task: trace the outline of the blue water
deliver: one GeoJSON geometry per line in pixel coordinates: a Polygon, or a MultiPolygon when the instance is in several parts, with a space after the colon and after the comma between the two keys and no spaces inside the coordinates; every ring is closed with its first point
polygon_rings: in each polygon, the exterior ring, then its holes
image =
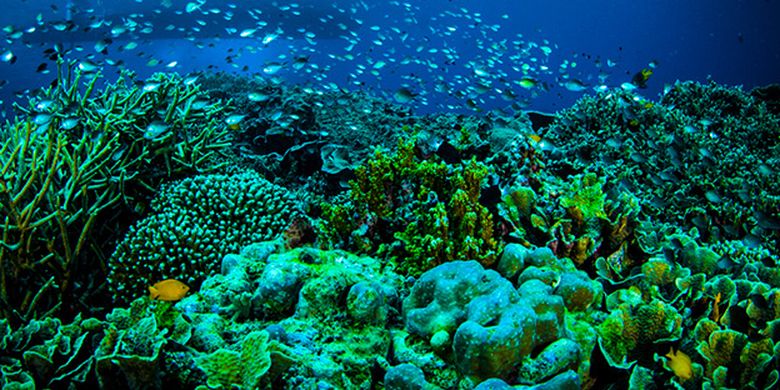
{"type": "Polygon", "coordinates": [[[617,87],[650,64],[657,64],[643,94],[652,99],[668,84],[678,80],[709,80],[750,88],[777,82],[780,65],[780,34],[773,19],[780,13],[779,1],[740,1],[684,2],[665,0],[646,2],[582,1],[555,0],[490,2],[432,0],[400,2],[318,1],[279,2],[257,1],[205,1],[187,13],[187,1],[13,1],[0,18],[6,37],[0,51],[13,53],[16,63],[0,62],[0,98],[5,104],[30,90],[48,85],[55,77],[55,65],[43,52],[60,43],[66,58],[91,60],[103,66],[107,81],[122,66],[133,70],[143,77],[157,71],[191,72],[221,70],[281,79],[294,83],[307,83],[325,88],[370,89],[391,98],[402,85],[417,96],[409,103],[418,113],[458,110],[490,110],[511,106],[548,111],[564,109],[580,96],[598,86],[617,87]],[[531,90],[518,85],[524,63],[537,69],[531,73],[539,85],[531,90]],[[75,23],[68,34],[56,30],[53,24],[69,18],[75,23]],[[569,91],[563,84],[573,78],[587,86],[583,91],[569,91]],[[96,52],[94,45],[100,37],[112,39],[104,54],[96,52]],[[271,76],[262,70],[266,63],[282,64],[281,70],[271,76]],[[308,59],[299,70],[290,66],[296,57],[308,59]],[[119,50],[130,41],[139,45],[132,50],[119,50]],[[279,35],[265,45],[262,41],[272,32],[279,35]],[[241,39],[240,35],[245,29],[257,30],[241,39]],[[548,56],[539,49],[542,45],[552,49],[548,56]],[[100,20],[104,25],[85,31],[100,20]],[[548,71],[538,72],[539,65],[547,65],[548,71]],[[476,76],[475,67],[486,72],[476,76]],[[378,60],[387,64],[374,68],[378,60]],[[125,32],[111,31],[120,26],[125,32]]]}

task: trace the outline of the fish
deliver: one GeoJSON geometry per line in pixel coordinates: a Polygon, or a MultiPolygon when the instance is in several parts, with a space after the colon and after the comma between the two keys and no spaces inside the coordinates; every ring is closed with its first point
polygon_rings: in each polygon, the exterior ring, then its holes
{"type": "Polygon", "coordinates": [[[635,74],[632,78],[632,83],[638,87],[643,89],[647,88],[647,82],[652,74],[653,74],[653,70],[649,68],[645,68],[635,74]]]}
{"type": "Polygon", "coordinates": [[[399,103],[408,103],[412,101],[417,96],[413,92],[408,89],[409,88],[402,87],[397,90],[394,95],[395,100],[399,103]]]}
{"type": "Polygon", "coordinates": [[[693,372],[691,360],[689,356],[683,352],[678,350],[675,352],[671,346],[670,351],[664,356],[670,359],[665,364],[673,371],[675,375],[683,381],[690,380],[693,376],[693,372]]]}
{"type": "Polygon", "coordinates": [[[233,130],[240,130],[241,128],[240,124],[241,122],[245,117],[245,115],[241,114],[232,114],[226,118],[225,121],[230,129],[233,130]]]}
{"type": "Polygon", "coordinates": [[[536,134],[527,134],[527,137],[537,143],[539,143],[542,141],[542,137],[536,134]]]}
{"type": "Polygon", "coordinates": [[[534,79],[530,77],[524,77],[518,81],[517,84],[526,89],[530,89],[536,86],[538,82],[534,79]]]}
{"type": "MultiPolygon", "coordinates": [[[[232,9],[232,2],[227,0],[201,0],[179,3],[175,6],[165,7],[158,1],[137,1],[117,2],[87,0],[79,1],[83,6],[74,8],[67,14],[54,14],[53,18],[34,25],[21,27],[25,40],[32,43],[49,42],[98,42],[104,38],[127,39],[152,41],[156,40],[217,37],[224,32],[224,12],[213,12],[219,10],[225,11],[232,9]],[[175,21],[177,28],[164,28],[175,21]],[[201,20],[207,22],[203,25],[197,22],[201,20]],[[134,22],[140,18],[143,24],[134,22]],[[190,15],[182,18],[183,13],[190,15]]],[[[283,12],[277,2],[252,2],[252,12],[231,12],[230,23],[237,32],[245,32],[243,39],[256,39],[257,34],[250,34],[249,30],[262,26],[257,19],[257,15],[275,15],[267,28],[272,31],[284,31],[295,35],[303,29],[324,38],[337,38],[342,32],[336,25],[343,25],[348,29],[358,29],[355,21],[346,13],[332,12],[332,8],[313,4],[306,6],[306,12],[299,15],[283,12]],[[321,19],[327,19],[329,23],[317,23],[321,19]]],[[[34,5],[29,5],[29,13],[45,11],[34,5]]],[[[272,40],[280,34],[274,34],[272,40]]]]}
{"type": "Polygon", "coordinates": [[[153,285],[148,287],[150,294],[150,299],[154,300],[155,299],[162,301],[177,301],[183,298],[190,289],[186,284],[174,279],[166,279],[168,280],[161,281],[153,285]]]}
{"type": "Polygon", "coordinates": [[[715,322],[719,322],[722,314],[720,310],[720,305],[722,301],[722,297],[721,292],[718,292],[714,298],[713,302],[712,303],[712,318],[715,322]]]}
{"type": "Polygon", "coordinates": [[[587,89],[587,85],[581,81],[577,79],[570,79],[566,81],[565,81],[563,85],[568,90],[574,92],[581,92],[586,90],[587,89]]]}

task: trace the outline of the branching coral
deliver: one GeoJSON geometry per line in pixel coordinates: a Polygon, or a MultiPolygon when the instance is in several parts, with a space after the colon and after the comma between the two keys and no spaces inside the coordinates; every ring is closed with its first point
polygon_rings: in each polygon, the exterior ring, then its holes
{"type": "Polygon", "coordinates": [[[413,140],[400,140],[397,152],[391,154],[378,150],[373,157],[355,171],[355,180],[351,181],[350,202],[342,204],[323,204],[322,237],[326,242],[359,251],[387,255],[397,260],[400,267],[411,274],[418,274],[439,264],[456,259],[475,259],[487,266],[495,261],[499,244],[494,236],[493,214],[479,201],[483,185],[489,172],[485,165],[475,160],[450,165],[436,159],[423,159],[419,157],[413,140]]]}
{"type": "Polygon", "coordinates": [[[192,172],[206,171],[218,167],[217,159],[226,155],[229,138],[226,127],[219,123],[223,105],[208,103],[195,85],[175,76],[158,74],[147,80],[143,86],[135,85],[129,73],[123,73],[117,82],[97,93],[96,88],[99,75],[90,75],[82,88],[83,75],[74,64],[60,61],[58,69],[58,82],[29,101],[29,107],[16,106],[22,115],[0,129],[3,141],[0,151],[0,231],[2,238],[0,249],[0,312],[3,317],[19,320],[48,312],[81,310],[73,306],[79,301],[74,288],[89,288],[105,269],[103,261],[111,250],[107,245],[117,228],[112,223],[116,213],[143,207],[148,197],[164,178],[192,172]]]}

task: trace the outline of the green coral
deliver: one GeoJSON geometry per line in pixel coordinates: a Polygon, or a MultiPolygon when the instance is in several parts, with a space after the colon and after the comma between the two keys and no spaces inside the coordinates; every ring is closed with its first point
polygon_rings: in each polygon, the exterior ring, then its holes
{"type": "Polygon", "coordinates": [[[0,360],[0,384],[4,388],[35,388],[36,384],[40,386],[55,387],[71,384],[87,385],[94,365],[90,341],[99,334],[103,324],[95,320],[83,320],[78,316],[71,324],[64,324],[57,318],[47,318],[40,320],[33,320],[18,329],[12,329],[5,319],[0,320],[0,352],[4,358],[0,360]]]}
{"type": "MultiPolygon", "coordinates": [[[[757,386],[757,380],[767,369],[772,370],[771,366],[775,351],[775,345],[771,339],[765,338],[754,340],[749,340],[748,336],[730,329],[722,330],[718,329],[710,333],[708,337],[699,343],[697,349],[706,361],[705,374],[714,386],[724,386],[740,388],[745,388],[749,386],[757,386]]],[[[777,378],[777,369],[774,367],[774,377],[777,378]]]]}
{"type": "Polygon", "coordinates": [[[499,243],[494,236],[493,214],[479,201],[483,185],[489,173],[488,167],[474,159],[456,164],[447,164],[435,158],[422,159],[418,155],[414,141],[401,139],[396,152],[391,154],[377,150],[372,158],[355,170],[355,179],[350,182],[349,202],[337,205],[324,203],[321,229],[324,242],[365,253],[374,253],[397,260],[401,269],[412,274],[418,274],[439,264],[456,259],[475,259],[486,265],[492,264],[496,259],[499,243]]]}
{"type": "Polygon", "coordinates": [[[216,351],[195,358],[195,364],[206,373],[208,388],[217,389],[239,386],[246,389],[253,389],[259,386],[261,380],[270,369],[272,362],[268,344],[270,335],[265,331],[255,331],[244,336],[239,352],[221,348],[216,351]]]}
{"type": "Polygon", "coordinates": [[[358,256],[342,251],[327,251],[306,247],[286,251],[277,243],[257,243],[244,248],[240,255],[232,254],[224,258],[222,272],[207,278],[198,294],[185,297],[175,307],[190,310],[193,327],[192,341],[188,344],[199,351],[213,352],[221,348],[240,352],[240,344],[224,347],[234,340],[240,341],[244,334],[264,328],[272,335],[270,352],[273,363],[267,378],[271,378],[285,372],[285,357],[295,357],[295,363],[279,381],[290,382],[292,387],[308,388],[323,380],[338,388],[367,388],[372,382],[377,356],[387,356],[390,350],[390,320],[398,315],[393,305],[404,279],[374,258],[358,256]],[[284,345],[295,339],[308,340],[291,348],[284,345]],[[320,373],[315,379],[312,372],[320,373]]]}
{"type": "Polygon", "coordinates": [[[39,314],[61,311],[70,315],[86,308],[77,306],[90,299],[94,291],[85,291],[85,287],[104,277],[97,273],[106,267],[103,261],[113,249],[109,246],[116,240],[116,222],[120,216],[142,209],[153,191],[163,180],[176,176],[217,169],[228,154],[230,136],[222,120],[224,105],[210,101],[196,84],[187,83],[180,76],[156,74],[140,85],[129,72],[123,72],[116,82],[97,90],[98,75],[85,75],[74,64],[59,61],[57,82],[30,100],[28,106],[17,105],[20,115],[0,127],[0,213],[6,218],[0,227],[0,316],[17,321],[39,314]],[[149,137],[149,127],[165,131],[149,137]]]}
{"type": "Polygon", "coordinates": [[[597,328],[602,341],[602,345],[613,361],[617,362],[639,358],[644,349],[664,341],[672,341],[680,338],[683,330],[682,325],[683,317],[674,307],[659,300],[655,300],[645,303],[642,299],[639,291],[634,289],[633,293],[623,297],[616,296],[617,292],[608,297],[607,304],[610,315],[597,328]]]}
{"type": "Polygon", "coordinates": [[[556,158],[548,160],[548,169],[562,176],[587,170],[599,171],[611,181],[621,182],[642,201],[642,217],[664,222],[682,223],[685,228],[698,227],[706,242],[716,242],[720,239],[761,239],[773,249],[778,250],[778,236],[776,211],[780,205],[780,182],[773,180],[775,172],[780,171],[780,137],[780,119],[766,108],[765,104],[739,88],[724,87],[713,83],[679,82],[669,87],[657,105],[631,92],[613,90],[582,98],[572,107],[562,112],[542,135],[557,147],[556,158]]]}
{"type": "Polygon", "coordinates": [[[251,243],[276,238],[282,234],[296,211],[292,198],[286,190],[272,184],[253,172],[248,171],[230,175],[215,174],[195,176],[164,187],[152,203],[153,213],[135,224],[119,244],[109,263],[108,285],[116,300],[127,301],[146,293],[147,287],[159,281],[171,278],[179,280],[194,288],[208,276],[219,270],[219,262],[225,254],[238,251],[242,247],[251,243]]]}
{"type": "Polygon", "coordinates": [[[604,178],[600,178],[594,173],[590,172],[582,176],[577,177],[577,180],[572,183],[570,189],[561,198],[561,205],[569,210],[571,215],[578,217],[582,220],[589,220],[595,218],[606,218],[605,207],[606,194],[603,193],[604,178]]]}
{"type": "Polygon", "coordinates": [[[571,176],[566,180],[550,177],[535,188],[523,186],[509,187],[498,206],[498,210],[503,222],[511,228],[507,235],[513,240],[517,240],[526,246],[547,246],[553,249],[556,256],[561,258],[568,257],[579,267],[592,272],[598,261],[609,260],[612,268],[609,272],[604,272],[604,276],[613,280],[618,278],[624,269],[632,265],[625,254],[628,242],[633,245],[632,234],[637,221],[636,217],[639,212],[639,204],[636,198],[622,190],[618,191],[602,177],[591,172],[571,176]],[[629,261],[623,265],[623,259],[629,261]]]}

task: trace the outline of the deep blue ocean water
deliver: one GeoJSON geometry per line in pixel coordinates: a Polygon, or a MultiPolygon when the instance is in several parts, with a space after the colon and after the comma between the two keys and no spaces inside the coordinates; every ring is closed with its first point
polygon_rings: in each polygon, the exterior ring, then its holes
{"type": "Polygon", "coordinates": [[[6,104],[36,88],[47,86],[55,77],[52,48],[71,59],[85,59],[101,67],[108,81],[122,66],[133,70],[143,77],[157,71],[193,72],[222,70],[329,88],[369,89],[392,98],[400,87],[414,95],[414,100],[401,99],[419,112],[461,111],[465,105],[477,110],[514,107],[553,111],[569,106],[579,96],[601,86],[616,87],[631,80],[633,75],[645,68],[653,71],[642,94],[651,99],[674,80],[708,80],[750,88],[777,82],[780,65],[780,34],[775,20],[780,11],[780,1],[704,1],[684,2],[669,0],[637,2],[547,0],[543,1],[320,1],[126,0],[120,1],[98,0],[6,0],[0,23],[4,28],[0,67],[0,99],[6,104]],[[536,83],[531,89],[520,85],[525,76],[536,83]]]}

